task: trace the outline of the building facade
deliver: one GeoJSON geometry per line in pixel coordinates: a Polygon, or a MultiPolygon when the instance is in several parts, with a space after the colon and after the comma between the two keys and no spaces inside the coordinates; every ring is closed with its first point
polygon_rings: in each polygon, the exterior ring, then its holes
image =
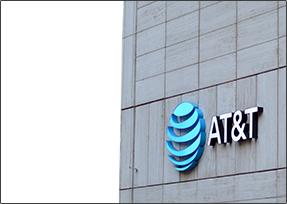
{"type": "MultiPolygon", "coordinates": [[[[125,1],[124,7],[122,79],[121,130],[120,175],[120,202],[192,202],[286,202],[286,1],[280,1],[156,1],[125,1]],[[170,117],[177,105],[185,101],[197,104],[203,113],[206,125],[206,141],[203,153],[197,166],[189,171],[177,171],[168,157],[170,153],[165,146],[169,139],[166,133],[170,117]],[[207,145],[212,117],[238,110],[244,110],[251,107],[263,107],[264,111],[258,118],[258,138],[223,144],[207,145]]],[[[180,144],[179,149],[185,148],[180,144]]]]}

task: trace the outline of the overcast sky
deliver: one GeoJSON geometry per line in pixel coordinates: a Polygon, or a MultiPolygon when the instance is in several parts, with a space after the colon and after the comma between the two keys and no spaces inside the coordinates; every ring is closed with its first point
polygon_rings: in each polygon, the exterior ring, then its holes
{"type": "Polygon", "coordinates": [[[82,203],[87,202],[119,202],[119,162],[120,140],[121,67],[123,2],[75,1],[39,1],[35,2],[27,1],[1,1],[1,188],[1,202],[33,203],[50,202],[82,203]]]}

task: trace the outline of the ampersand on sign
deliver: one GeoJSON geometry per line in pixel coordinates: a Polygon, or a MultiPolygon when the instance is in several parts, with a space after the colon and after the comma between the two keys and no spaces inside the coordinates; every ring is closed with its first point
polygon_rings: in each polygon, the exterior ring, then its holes
{"type": "Polygon", "coordinates": [[[234,124],[231,130],[231,135],[233,140],[236,142],[240,140],[246,140],[248,136],[249,125],[245,123],[247,119],[246,115],[241,112],[243,111],[238,110],[234,113],[233,118],[233,124],[234,124]]]}

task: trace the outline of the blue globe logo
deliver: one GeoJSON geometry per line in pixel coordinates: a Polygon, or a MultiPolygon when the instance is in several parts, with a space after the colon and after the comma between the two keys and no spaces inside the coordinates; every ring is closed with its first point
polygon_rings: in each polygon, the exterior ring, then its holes
{"type": "Polygon", "coordinates": [[[179,171],[187,171],[193,169],[197,164],[203,153],[206,139],[206,135],[205,130],[206,126],[205,121],[203,118],[203,114],[201,110],[196,104],[187,102],[182,102],[175,108],[171,116],[169,121],[171,126],[167,126],[167,136],[172,141],[166,140],[166,146],[168,150],[172,155],[168,155],[171,162],[176,165],[174,168],[179,171]],[[174,143],[181,144],[184,146],[188,146],[183,149],[179,150],[174,147],[174,143]],[[186,133],[180,136],[174,132],[183,132],[186,133]]]}

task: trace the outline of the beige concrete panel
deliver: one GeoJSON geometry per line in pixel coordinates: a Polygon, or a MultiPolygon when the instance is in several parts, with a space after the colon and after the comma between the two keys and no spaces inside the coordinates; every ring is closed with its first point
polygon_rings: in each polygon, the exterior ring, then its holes
{"type": "Polygon", "coordinates": [[[140,186],[146,186],[148,181],[148,152],[149,136],[148,132],[149,126],[149,105],[145,105],[136,108],[135,121],[135,126],[134,157],[134,166],[137,170],[138,171],[134,170],[134,185],[135,187],[140,186]]]}

